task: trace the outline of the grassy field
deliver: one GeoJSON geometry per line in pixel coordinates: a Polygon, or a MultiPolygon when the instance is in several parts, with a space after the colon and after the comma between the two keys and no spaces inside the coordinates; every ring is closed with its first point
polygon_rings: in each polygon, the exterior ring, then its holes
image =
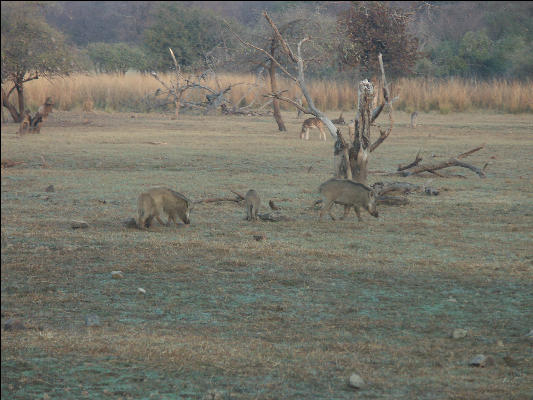
{"type": "Polygon", "coordinates": [[[533,115],[420,114],[418,129],[408,129],[409,114],[396,113],[397,128],[371,158],[370,171],[393,171],[399,163],[410,162],[421,147],[425,161],[446,159],[485,143],[485,148],[467,159],[478,167],[489,161],[486,180],[462,168],[450,169],[466,178],[397,178],[370,173],[370,182],[400,180],[439,188],[440,196],[410,195],[407,207],[379,207],[380,219],[363,214],[364,223],[358,223],[353,212],[346,221],[319,220],[313,205],[318,185],[332,175],[332,139],[321,143],[315,130],[307,143],[298,139],[299,123],[294,113],[285,114],[289,133],[278,133],[272,117],[232,117],[183,115],[179,122],[158,114],[91,114],[84,125],[82,116],[73,112],[54,112],[38,135],[17,136],[15,123],[2,126],[1,157],[26,163],[2,171],[1,326],[11,317],[22,320],[27,329],[2,331],[1,395],[7,399],[214,399],[530,399],[533,394],[533,347],[526,335],[533,327],[533,115]],[[170,186],[194,200],[231,196],[230,189],[243,193],[255,187],[265,205],[272,198],[294,222],[246,222],[244,207],[233,202],[198,204],[191,213],[191,226],[175,228],[156,225],[147,232],[125,228],[121,221],[136,214],[136,198],[143,190],[158,185],[170,186]],[[482,369],[468,366],[469,360],[479,353],[493,357],[495,364],[482,369]],[[361,390],[350,389],[345,381],[355,372],[367,382],[361,390]],[[98,315],[101,326],[85,327],[85,316],[98,315]],[[87,220],[89,229],[72,230],[71,220],[87,220]],[[456,327],[469,330],[462,340],[449,337],[456,327]],[[124,279],[111,279],[113,270],[123,270],[124,279]],[[265,241],[253,240],[256,234],[265,234],[265,241]],[[54,184],[55,192],[44,190],[54,184]]]}

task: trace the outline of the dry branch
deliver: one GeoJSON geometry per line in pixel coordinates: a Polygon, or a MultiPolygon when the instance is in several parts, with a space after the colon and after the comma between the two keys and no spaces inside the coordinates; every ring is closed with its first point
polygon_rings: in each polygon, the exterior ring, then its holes
{"type": "Polygon", "coordinates": [[[422,160],[417,153],[415,161],[405,167],[398,167],[396,174],[403,176],[409,176],[419,174],[425,172],[429,172],[441,177],[444,176],[435,171],[442,169],[455,166],[469,169],[477,173],[480,178],[486,178],[485,170],[486,166],[481,169],[475,166],[458,160],[468,156],[484,148],[484,145],[478,147],[461,154],[454,158],[451,158],[446,161],[434,164],[418,165],[418,163],[422,160]]]}
{"type": "Polygon", "coordinates": [[[226,197],[222,197],[218,198],[208,198],[200,200],[198,200],[193,202],[194,204],[211,203],[225,202],[226,201],[239,203],[239,202],[243,201],[243,199],[236,197],[232,198],[226,197]]]}
{"type": "Polygon", "coordinates": [[[409,164],[405,166],[403,166],[399,165],[397,171],[402,171],[413,167],[419,164],[419,162],[423,160],[421,156],[420,158],[420,150],[419,150],[416,156],[414,161],[409,164]]]}

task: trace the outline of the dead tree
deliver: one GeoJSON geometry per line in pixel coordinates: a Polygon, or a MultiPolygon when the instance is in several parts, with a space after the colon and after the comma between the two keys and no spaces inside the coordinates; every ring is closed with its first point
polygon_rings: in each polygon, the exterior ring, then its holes
{"type": "Polygon", "coordinates": [[[366,80],[359,83],[359,94],[358,108],[355,120],[354,142],[345,139],[340,131],[325,114],[316,107],[306,85],[304,73],[304,62],[301,50],[304,43],[311,39],[307,36],[298,42],[296,54],[291,48],[267,13],[262,13],[273,30],[275,38],[280,45],[280,51],[287,58],[288,62],[295,65],[298,75],[294,76],[268,51],[252,44],[242,39],[234,31],[233,33],[243,45],[254,49],[263,54],[289,78],[297,84],[307,101],[307,109],[293,99],[282,96],[282,91],[274,92],[267,96],[290,103],[303,113],[313,115],[321,120],[326,126],[330,134],[336,141],[334,149],[335,175],[353,179],[359,182],[366,183],[368,168],[368,153],[374,151],[388,136],[392,129],[392,107],[389,101],[389,94],[382,61],[380,55],[380,63],[382,74],[384,97],[384,102],[375,109],[371,111],[371,105],[374,94],[373,85],[366,80]],[[386,130],[381,130],[380,136],[374,143],[370,143],[370,127],[387,104],[389,109],[390,127],[386,130]]]}
{"type": "Polygon", "coordinates": [[[52,111],[54,103],[52,98],[48,97],[45,101],[45,103],[39,107],[38,111],[32,116],[29,110],[25,110],[19,128],[19,134],[32,133],[40,133],[41,123],[47,120],[48,116],[52,111]]]}

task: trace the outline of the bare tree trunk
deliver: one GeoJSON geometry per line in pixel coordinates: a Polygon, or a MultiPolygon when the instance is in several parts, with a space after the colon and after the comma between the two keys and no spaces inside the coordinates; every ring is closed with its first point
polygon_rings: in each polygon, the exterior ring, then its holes
{"type": "Polygon", "coordinates": [[[16,89],[18,97],[18,109],[19,119],[15,122],[19,122],[21,121],[21,117],[23,114],[25,110],[24,93],[23,86],[21,83],[20,85],[16,85],[16,89]]]}
{"type": "Polygon", "coordinates": [[[15,106],[9,102],[9,94],[6,94],[5,90],[2,87],[2,106],[8,109],[9,112],[14,122],[21,122],[22,120],[22,116],[23,114],[18,112],[15,106]]]}
{"type": "MultiPolygon", "coordinates": [[[[285,132],[287,130],[281,115],[280,107],[278,99],[274,98],[273,101],[273,111],[274,117],[278,126],[279,131],[285,132]]],[[[272,93],[276,93],[278,90],[277,86],[276,69],[276,65],[270,60],[269,75],[270,73],[271,89],[272,93]]],[[[276,44],[276,39],[273,39],[271,46],[271,54],[274,58],[275,54],[276,44]]]]}
{"type": "Polygon", "coordinates": [[[176,120],[179,119],[179,114],[181,103],[181,96],[179,96],[175,101],[175,118],[176,120]]]}

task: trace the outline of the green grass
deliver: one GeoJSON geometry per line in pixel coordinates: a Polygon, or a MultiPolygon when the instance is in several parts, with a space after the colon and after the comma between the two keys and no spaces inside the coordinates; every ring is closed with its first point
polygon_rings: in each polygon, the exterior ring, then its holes
{"type": "Polygon", "coordinates": [[[2,331],[2,398],[94,399],[111,398],[199,399],[214,388],[231,399],[310,398],[525,399],[532,396],[533,346],[524,336],[533,328],[532,175],[533,144],[531,115],[453,114],[420,114],[418,129],[408,129],[408,114],[396,113],[393,133],[371,157],[370,171],[393,171],[399,163],[411,162],[420,147],[425,161],[442,160],[485,143],[485,148],[466,159],[479,167],[489,162],[486,180],[463,168],[449,169],[467,178],[422,177],[397,178],[371,173],[370,182],[400,180],[440,188],[440,196],[410,195],[408,207],[379,207],[380,219],[363,214],[364,223],[358,223],[353,212],[347,221],[319,220],[313,206],[318,185],[332,174],[332,141],[323,144],[314,130],[308,143],[298,140],[299,122],[292,114],[284,114],[290,133],[279,133],[271,117],[206,117],[185,115],[177,122],[160,115],[92,114],[84,125],[79,113],[53,113],[39,135],[16,136],[16,125],[2,126],[1,158],[27,162],[2,171],[2,324],[9,318],[19,318],[30,328],[19,332],[2,331]],[[245,208],[232,202],[199,204],[192,210],[190,227],[169,228],[156,225],[147,232],[124,228],[121,221],[136,214],[136,198],[142,190],[159,185],[169,186],[193,199],[231,196],[230,188],[242,193],[253,187],[261,195],[263,211],[271,198],[294,222],[244,222],[245,208]],[[469,367],[467,362],[478,353],[493,356],[496,365],[481,369],[469,367]],[[356,393],[345,384],[351,373],[359,373],[368,384],[356,393]],[[101,327],[85,328],[84,316],[99,315],[101,327]],[[90,225],[87,230],[71,230],[70,220],[85,219],[90,225]],[[467,328],[470,335],[457,341],[449,337],[454,328],[467,328]],[[112,270],[123,270],[125,279],[110,279],[112,270]],[[265,234],[266,240],[255,242],[253,234],[265,234]],[[139,286],[147,290],[144,296],[137,293],[139,286]],[[53,183],[56,192],[44,192],[53,183]],[[41,154],[48,165],[42,169],[41,154]]]}

